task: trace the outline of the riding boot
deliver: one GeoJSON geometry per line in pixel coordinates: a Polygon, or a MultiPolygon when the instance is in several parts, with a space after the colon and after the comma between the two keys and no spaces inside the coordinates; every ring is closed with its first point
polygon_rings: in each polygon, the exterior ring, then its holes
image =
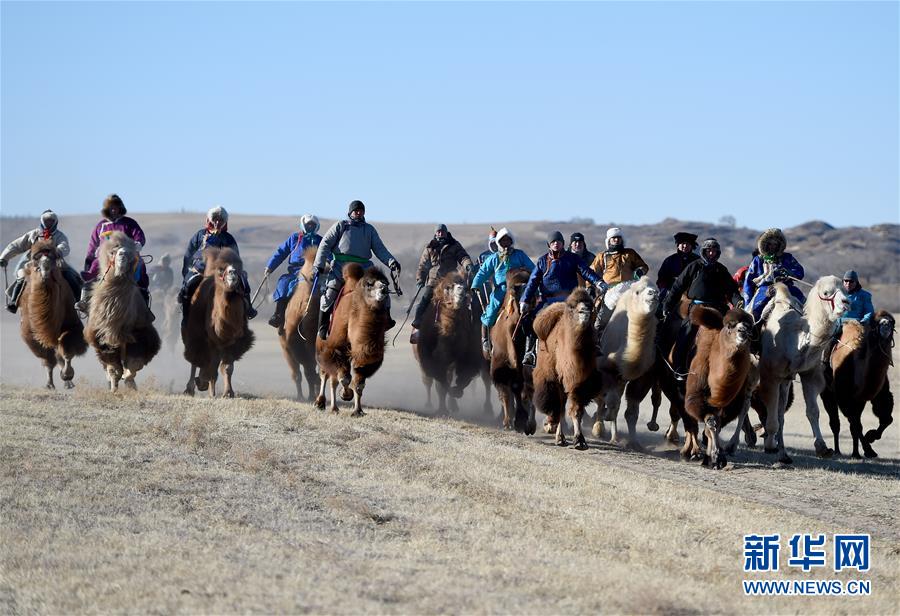
{"type": "Polygon", "coordinates": [[[6,307],[9,312],[15,314],[18,308],[18,301],[24,288],[25,282],[25,277],[17,278],[7,291],[8,302],[6,307]]]}
{"type": "Polygon", "coordinates": [[[155,321],[155,316],[150,308],[151,304],[151,299],[150,295],[149,290],[139,286],[140,293],[145,302],[150,313],[150,320],[151,322],[155,321]]]}
{"type": "Polygon", "coordinates": [[[418,343],[419,335],[419,329],[414,326],[413,325],[412,330],[410,336],[409,342],[414,345],[418,343]]]}
{"type": "Polygon", "coordinates": [[[81,289],[80,298],[75,304],[76,310],[86,315],[89,313],[90,300],[93,288],[94,280],[86,283],[81,289]]]}
{"type": "Polygon", "coordinates": [[[536,365],[537,336],[533,333],[531,333],[526,336],[524,353],[522,361],[523,365],[533,367],[536,365]]]}
{"type": "Polygon", "coordinates": [[[841,336],[842,329],[835,329],[835,330],[823,349],[822,362],[826,385],[830,386],[833,380],[833,368],[831,360],[833,352],[841,336]]]}
{"type": "Polygon", "coordinates": [[[330,306],[326,309],[320,309],[318,325],[318,335],[320,339],[325,340],[327,339],[333,306],[330,306]]]}
{"type": "Polygon", "coordinates": [[[481,328],[481,341],[483,354],[486,359],[490,359],[492,347],[490,336],[490,328],[482,323],[481,328]]]}
{"type": "Polygon", "coordinates": [[[258,315],[258,311],[254,308],[250,300],[250,296],[244,293],[243,300],[245,309],[245,313],[248,320],[252,320],[254,318],[258,315]]]}
{"type": "Polygon", "coordinates": [[[284,325],[286,308],[290,299],[286,297],[277,300],[275,310],[272,316],[268,321],[269,325],[277,329],[281,329],[284,325]]]}

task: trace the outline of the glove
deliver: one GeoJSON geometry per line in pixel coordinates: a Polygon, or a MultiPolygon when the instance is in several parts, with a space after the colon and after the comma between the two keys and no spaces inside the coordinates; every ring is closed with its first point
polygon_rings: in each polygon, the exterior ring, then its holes
{"type": "Polygon", "coordinates": [[[470,263],[465,266],[465,270],[468,274],[472,274],[475,270],[475,266],[471,263],[470,263]]]}
{"type": "Polygon", "coordinates": [[[528,311],[528,307],[527,303],[523,301],[519,303],[520,314],[523,315],[527,313],[528,311]]]}
{"type": "Polygon", "coordinates": [[[390,269],[398,274],[400,273],[401,269],[400,263],[394,259],[389,266],[390,269]]]}
{"type": "Polygon", "coordinates": [[[595,287],[601,294],[606,292],[608,288],[608,284],[603,281],[604,280],[600,280],[594,284],[595,287]]]}
{"type": "Polygon", "coordinates": [[[264,277],[269,275],[271,272],[271,271],[267,266],[264,270],[264,277]]]}
{"type": "Polygon", "coordinates": [[[647,272],[644,268],[640,267],[634,271],[634,275],[636,278],[640,278],[644,276],[647,272]]]}
{"type": "Polygon", "coordinates": [[[9,262],[5,259],[0,259],[0,267],[4,268],[7,267],[8,263],[9,262]]]}
{"type": "Polygon", "coordinates": [[[323,267],[315,267],[314,265],[313,272],[315,276],[317,276],[321,275],[323,273],[324,269],[323,267]]]}
{"type": "Polygon", "coordinates": [[[420,281],[421,282],[417,282],[417,290],[421,290],[425,285],[425,283],[420,281]]]}
{"type": "Polygon", "coordinates": [[[786,269],[782,268],[778,268],[773,272],[774,280],[778,281],[783,280],[789,277],[789,273],[786,269]]]}

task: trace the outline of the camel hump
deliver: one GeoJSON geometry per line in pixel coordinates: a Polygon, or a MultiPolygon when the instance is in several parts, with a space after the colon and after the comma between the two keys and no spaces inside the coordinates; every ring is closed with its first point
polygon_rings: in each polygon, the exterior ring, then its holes
{"type": "Polygon", "coordinates": [[[242,265],[242,261],[238,253],[231,248],[227,247],[210,247],[205,249],[204,255],[206,266],[206,271],[209,275],[219,269],[223,269],[229,265],[241,270],[243,269],[242,265]]]}
{"type": "Polygon", "coordinates": [[[724,325],[724,321],[722,316],[717,310],[701,305],[695,305],[690,313],[691,320],[694,325],[701,326],[709,329],[718,330],[722,329],[724,325]]]}
{"type": "Polygon", "coordinates": [[[563,302],[559,302],[543,308],[535,319],[533,326],[535,334],[542,340],[546,340],[561,317],[567,305],[563,302]]]}
{"type": "Polygon", "coordinates": [[[342,271],[345,281],[355,283],[363,278],[365,271],[361,264],[353,262],[349,262],[343,266],[342,271]]]}

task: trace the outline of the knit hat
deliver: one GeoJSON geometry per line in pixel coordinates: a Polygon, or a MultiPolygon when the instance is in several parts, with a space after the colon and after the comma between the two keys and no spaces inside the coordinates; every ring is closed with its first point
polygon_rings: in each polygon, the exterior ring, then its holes
{"type": "Polygon", "coordinates": [[[570,244],[576,241],[586,242],[585,241],[584,235],[580,232],[575,232],[570,235],[570,244]]]}
{"type": "Polygon", "coordinates": [[[714,238],[710,237],[705,239],[702,244],[702,250],[713,249],[719,250],[721,253],[721,247],[718,241],[714,238]]]}
{"type": "Polygon", "coordinates": [[[434,232],[435,234],[440,231],[445,232],[443,233],[448,233],[448,229],[446,225],[442,223],[435,226],[434,232]]]}
{"type": "Polygon", "coordinates": [[[692,233],[684,232],[678,232],[673,236],[676,244],[681,243],[689,243],[695,246],[697,245],[697,235],[692,233]]]}
{"type": "Polygon", "coordinates": [[[553,241],[558,241],[563,244],[564,240],[564,237],[561,232],[557,230],[552,232],[548,234],[547,241],[548,247],[553,241]]]}
{"type": "Polygon", "coordinates": [[[361,209],[365,214],[365,206],[362,201],[357,200],[353,200],[348,207],[348,217],[354,210],[361,209]]]}
{"type": "Polygon", "coordinates": [[[843,280],[851,280],[857,282],[859,281],[858,275],[856,271],[852,270],[849,270],[845,272],[843,276],[843,280]]]}

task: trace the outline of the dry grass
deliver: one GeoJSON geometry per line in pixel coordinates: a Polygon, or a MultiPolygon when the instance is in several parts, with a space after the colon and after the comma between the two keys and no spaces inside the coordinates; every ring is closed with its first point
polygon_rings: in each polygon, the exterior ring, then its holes
{"type": "MultiPolygon", "coordinates": [[[[742,454],[734,471],[715,472],[669,459],[671,454],[643,455],[596,444],[586,453],[553,447],[549,441],[446,420],[376,409],[359,421],[282,400],[196,400],[146,391],[116,395],[83,387],[67,394],[38,392],[4,385],[0,394],[0,513],[2,520],[0,608],[4,613],[129,612],[385,612],[424,613],[721,612],[896,613],[900,538],[896,503],[898,462],[834,462],[822,468],[798,454],[796,470],[779,472],[765,467],[761,455],[742,454]],[[744,599],[741,593],[741,535],[750,532],[868,532],[873,534],[872,598],[744,599]]],[[[805,577],[848,577],[824,572],[805,577]]],[[[787,570],[777,577],[803,576],[787,570]]]]}

